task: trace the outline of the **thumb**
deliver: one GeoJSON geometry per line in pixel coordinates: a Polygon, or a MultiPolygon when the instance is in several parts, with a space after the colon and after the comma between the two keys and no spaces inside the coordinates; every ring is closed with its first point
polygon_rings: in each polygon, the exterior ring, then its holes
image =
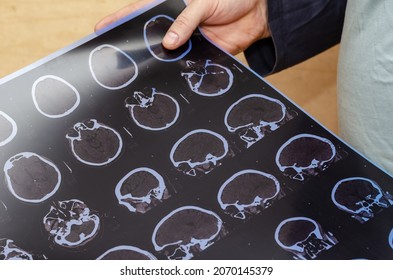
{"type": "Polygon", "coordinates": [[[173,50],[181,46],[189,40],[193,32],[199,25],[202,22],[207,18],[208,13],[210,9],[206,2],[207,1],[202,1],[194,0],[186,7],[176,19],[169,29],[164,37],[162,42],[164,47],[170,50],[173,50]]]}

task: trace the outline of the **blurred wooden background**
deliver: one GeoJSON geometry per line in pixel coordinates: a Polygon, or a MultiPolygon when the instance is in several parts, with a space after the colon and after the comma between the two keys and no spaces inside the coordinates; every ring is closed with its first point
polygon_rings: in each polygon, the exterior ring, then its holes
{"type": "MultiPolygon", "coordinates": [[[[54,0],[0,0],[0,77],[3,77],[40,59],[92,33],[95,23],[108,14],[134,1],[135,0],[70,0],[66,1],[54,0]]],[[[327,51],[301,64],[266,78],[270,83],[333,132],[337,132],[336,79],[336,72],[338,52],[338,46],[327,51]]],[[[244,59],[240,54],[239,58],[244,59]]]]}

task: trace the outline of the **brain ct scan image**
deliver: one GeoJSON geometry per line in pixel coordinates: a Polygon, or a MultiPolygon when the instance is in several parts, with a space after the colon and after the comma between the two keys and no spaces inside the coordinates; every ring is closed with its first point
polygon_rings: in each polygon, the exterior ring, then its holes
{"type": "Polygon", "coordinates": [[[218,64],[213,63],[211,60],[205,60],[203,61],[187,61],[187,67],[182,71],[182,75],[187,82],[191,90],[199,95],[209,97],[219,96],[224,94],[230,90],[232,86],[233,82],[233,74],[230,69],[218,64]]]}
{"type": "Polygon", "coordinates": [[[127,53],[112,45],[104,44],[96,48],[90,53],[89,60],[90,71],[95,81],[104,88],[111,90],[121,89],[132,83],[138,77],[138,68],[135,62],[127,53]]]}
{"type": "Polygon", "coordinates": [[[12,139],[16,136],[17,132],[17,126],[14,120],[4,112],[0,111],[0,147],[1,147],[12,141],[12,139]]]}
{"type": "Polygon", "coordinates": [[[59,188],[61,183],[61,173],[54,163],[35,153],[25,152],[26,153],[21,153],[14,156],[7,161],[4,166],[4,170],[7,186],[10,192],[18,199],[25,202],[34,203],[39,203],[45,201],[55,194],[59,188]]]}
{"type": "Polygon", "coordinates": [[[393,196],[386,192],[384,192],[378,184],[370,179],[358,177],[353,177],[340,180],[334,187],[331,196],[333,202],[339,209],[349,213],[355,219],[362,223],[366,222],[374,217],[375,214],[381,211],[385,208],[388,208],[393,205],[393,196]]]}
{"type": "Polygon", "coordinates": [[[87,121],[75,124],[72,130],[66,137],[69,141],[73,155],[81,162],[88,165],[97,166],[103,166],[109,164],[118,157],[121,152],[123,145],[122,139],[119,133],[113,129],[101,123],[94,119],[91,119],[87,121]]]}
{"type": "Polygon", "coordinates": [[[307,134],[301,134],[293,137],[283,144],[277,153],[276,158],[276,163],[281,172],[293,179],[301,181],[305,181],[305,176],[314,176],[326,169],[331,165],[335,158],[336,154],[336,148],[330,140],[315,135],[307,134]]]}
{"type": "Polygon", "coordinates": [[[14,241],[9,239],[0,239],[0,260],[33,260],[33,255],[23,250],[14,244],[14,241]]]}
{"type": "Polygon", "coordinates": [[[99,216],[91,211],[84,202],[73,198],[72,200],[58,201],[55,205],[51,206],[48,214],[44,217],[43,222],[46,231],[48,232],[49,236],[57,245],[68,248],[76,248],[84,245],[93,239],[98,233],[100,226],[100,220],[99,216]]]}
{"type": "Polygon", "coordinates": [[[329,250],[339,242],[330,232],[325,232],[317,222],[309,218],[303,217],[295,217],[284,220],[280,223],[275,232],[275,239],[278,245],[283,249],[293,254],[293,258],[297,259],[306,260],[314,259],[318,257],[318,255],[324,251],[329,250]]]}
{"type": "Polygon", "coordinates": [[[140,127],[147,130],[157,131],[164,130],[170,127],[178,120],[180,112],[180,107],[176,99],[167,94],[159,92],[154,88],[147,91],[149,92],[134,92],[133,98],[128,98],[126,101],[126,106],[129,110],[132,120],[140,127]]]}
{"type": "Polygon", "coordinates": [[[255,143],[264,137],[266,133],[277,130],[284,120],[286,115],[286,109],[283,103],[278,100],[259,94],[250,94],[242,98],[230,106],[225,115],[225,124],[229,132],[236,133],[239,135],[240,139],[246,143],[246,147],[248,148],[255,143]]]}
{"type": "Polygon", "coordinates": [[[274,176],[257,170],[242,170],[229,178],[221,187],[217,196],[220,207],[234,218],[245,219],[247,214],[256,214],[260,213],[261,209],[264,209],[270,206],[278,196],[280,192],[280,184],[274,176]]]}
{"type": "Polygon", "coordinates": [[[149,252],[133,246],[123,245],[122,245],[110,249],[103,254],[99,257],[96,259],[101,260],[156,260],[156,257],[149,252]]]}
{"type": "Polygon", "coordinates": [[[34,104],[39,112],[45,116],[51,118],[59,118],[68,115],[74,111],[78,106],[80,102],[80,97],[79,93],[76,88],[62,78],[52,75],[48,75],[40,78],[34,82],[32,90],[32,95],[34,104]]]}
{"type": "Polygon", "coordinates": [[[161,61],[168,62],[172,62],[181,59],[191,51],[192,45],[191,40],[187,41],[184,45],[175,50],[169,50],[165,49],[162,45],[162,41],[167,31],[174,21],[174,19],[168,16],[164,15],[157,15],[149,20],[144,27],[144,37],[145,43],[152,56],[161,61]]]}
{"type": "Polygon", "coordinates": [[[164,181],[163,177],[154,170],[144,167],[130,171],[127,175],[123,177],[117,185],[115,191],[116,196],[120,204],[126,207],[131,212],[145,213],[146,212],[153,207],[164,200],[169,198],[169,194],[164,181]]]}
{"type": "Polygon", "coordinates": [[[220,165],[220,161],[229,153],[229,146],[227,140],[222,136],[212,131],[203,129],[195,130],[188,133],[178,140],[173,147],[170,154],[170,159],[174,166],[186,174],[191,176],[195,176],[199,173],[206,174],[211,172],[216,166],[220,165]]]}
{"type": "Polygon", "coordinates": [[[156,251],[164,253],[170,260],[178,259],[187,260],[192,258],[194,254],[202,251],[212,245],[219,236],[219,234],[222,229],[222,221],[218,215],[211,211],[199,207],[191,206],[184,206],[173,211],[162,219],[155,228],[153,233],[152,240],[156,251]]]}

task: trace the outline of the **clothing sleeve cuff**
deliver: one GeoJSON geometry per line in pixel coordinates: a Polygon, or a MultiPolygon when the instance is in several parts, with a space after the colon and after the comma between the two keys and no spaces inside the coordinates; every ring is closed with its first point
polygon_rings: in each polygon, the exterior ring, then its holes
{"type": "Polygon", "coordinates": [[[244,52],[247,61],[250,67],[263,77],[284,69],[285,67],[283,62],[285,61],[284,52],[281,51],[276,47],[284,44],[283,36],[281,35],[286,33],[285,32],[282,22],[281,16],[282,12],[281,1],[273,0],[268,0],[268,21],[271,36],[272,37],[260,40],[254,43],[247,49],[244,52]]]}

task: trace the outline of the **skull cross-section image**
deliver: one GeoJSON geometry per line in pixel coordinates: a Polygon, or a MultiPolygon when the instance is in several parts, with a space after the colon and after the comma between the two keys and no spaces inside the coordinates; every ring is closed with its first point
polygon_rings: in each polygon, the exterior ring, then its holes
{"type": "Polygon", "coordinates": [[[218,201],[222,209],[235,218],[242,219],[246,219],[246,213],[251,214],[256,214],[271,205],[275,199],[277,199],[280,193],[280,184],[276,178],[272,175],[255,170],[244,170],[235,174],[224,183],[220,189],[218,195],[218,201]]]}
{"type": "Polygon", "coordinates": [[[129,110],[131,117],[135,124],[144,129],[155,131],[167,129],[175,123],[179,117],[180,113],[180,107],[178,102],[174,98],[167,94],[160,92],[153,88],[148,90],[149,93],[135,92],[132,99],[128,98],[126,101],[126,106],[129,110]]]}
{"type": "Polygon", "coordinates": [[[174,21],[174,19],[166,15],[157,15],[152,18],[145,23],[144,28],[144,37],[145,43],[148,49],[153,56],[157,59],[162,61],[169,62],[179,60],[185,56],[192,49],[192,44],[190,40],[179,48],[175,50],[169,50],[164,48],[161,42],[165,35],[167,31],[174,21]]]}
{"type": "Polygon", "coordinates": [[[229,151],[227,140],[219,134],[205,129],[200,129],[189,132],[176,142],[171,151],[170,156],[171,161],[176,168],[188,175],[195,176],[199,173],[203,173],[206,174],[210,172],[215,168],[220,165],[220,161],[225,157],[226,157],[229,151]]]}
{"type": "Polygon", "coordinates": [[[149,168],[139,168],[129,172],[117,185],[115,192],[119,202],[119,204],[126,206],[129,211],[134,212],[144,213],[150,209],[151,207],[164,200],[169,198],[169,194],[162,176],[155,171],[149,168]]]}
{"type": "Polygon", "coordinates": [[[330,140],[315,135],[305,134],[301,134],[293,137],[283,144],[277,153],[276,158],[276,163],[281,172],[293,179],[301,181],[305,180],[305,176],[315,175],[329,167],[336,157],[336,148],[330,140]]]}
{"type": "Polygon", "coordinates": [[[17,130],[17,126],[14,120],[4,112],[0,111],[0,146],[4,146],[5,145],[9,142],[16,136],[17,130]]]}
{"type": "Polygon", "coordinates": [[[117,131],[105,125],[98,122],[94,119],[92,119],[87,121],[78,123],[74,125],[73,130],[65,136],[69,141],[73,155],[81,162],[88,165],[101,166],[109,163],[116,159],[116,157],[120,154],[123,144],[121,137],[117,131]]]}
{"type": "Polygon", "coordinates": [[[38,258],[20,248],[16,245],[15,244],[13,240],[7,239],[2,238],[1,240],[0,238],[0,260],[27,260],[40,259],[44,259],[44,255],[40,258],[38,258]]]}
{"type": "Polygon", "coordinates": [[[208,210],[193,206],[185,206],[177,209],[170,213],[162,219],[156,227],[153,233],[152,240],[156,251],[163,251],[168,259],[181,259],[186,260],[192,258],[195,252],[199,252],[204,250],[215,243],[213,242],[220,237],[219,236],[222,229],[222,221],[216,213],[208,210]]]}
{"type": "Polygon", "coordinates": [[[44,217],[43,222],[44,226],[50,237],[57,245],[68,248],[75,248],[81,246],[90,241],[96,236],[100,227],[100,218],[90,210],[84,202],[76,199],[72,199],[67,201],[58,201],[56,205],[52,205],[48,214],[44,217]]]}
{"type": "Polygon", "coordinates": [[[334,186],[331,197],[337,208],[350,214],[355,219],[362,223],[366,222],[374,217],[375,213],[379,212],[384,208],[388,208],[393,205],[393,196],[387,192],[384,192],[378,184],[366,178],[354,177],[356,178],[347,178],[340,181],[334,186]]]}
{"type": "Polygon", "coordinates": [[[233,104],[227,111],[225,117],[225,124],[228,130],[228,131],[239,134],[240,139],[244,141],[247,147],[249,147],[263,138],[266,134],[279,128],[279,126],[285,122],[287,112],[284,104],[278,100],[270,98],[269,97],[257,94],[251,94],[242,98],[233,104]]]}
{"type": "Polygon", "coordinates": [[[309,218],[303,217],[294,217],[282,221],[277,228],[275,234],[276,243],[285,250],[293,254],[294,259],[315,259],[322,251],[330,249],[339,242],[330,232],[325,232],[321,226],[315,221],[309,218]]]}

